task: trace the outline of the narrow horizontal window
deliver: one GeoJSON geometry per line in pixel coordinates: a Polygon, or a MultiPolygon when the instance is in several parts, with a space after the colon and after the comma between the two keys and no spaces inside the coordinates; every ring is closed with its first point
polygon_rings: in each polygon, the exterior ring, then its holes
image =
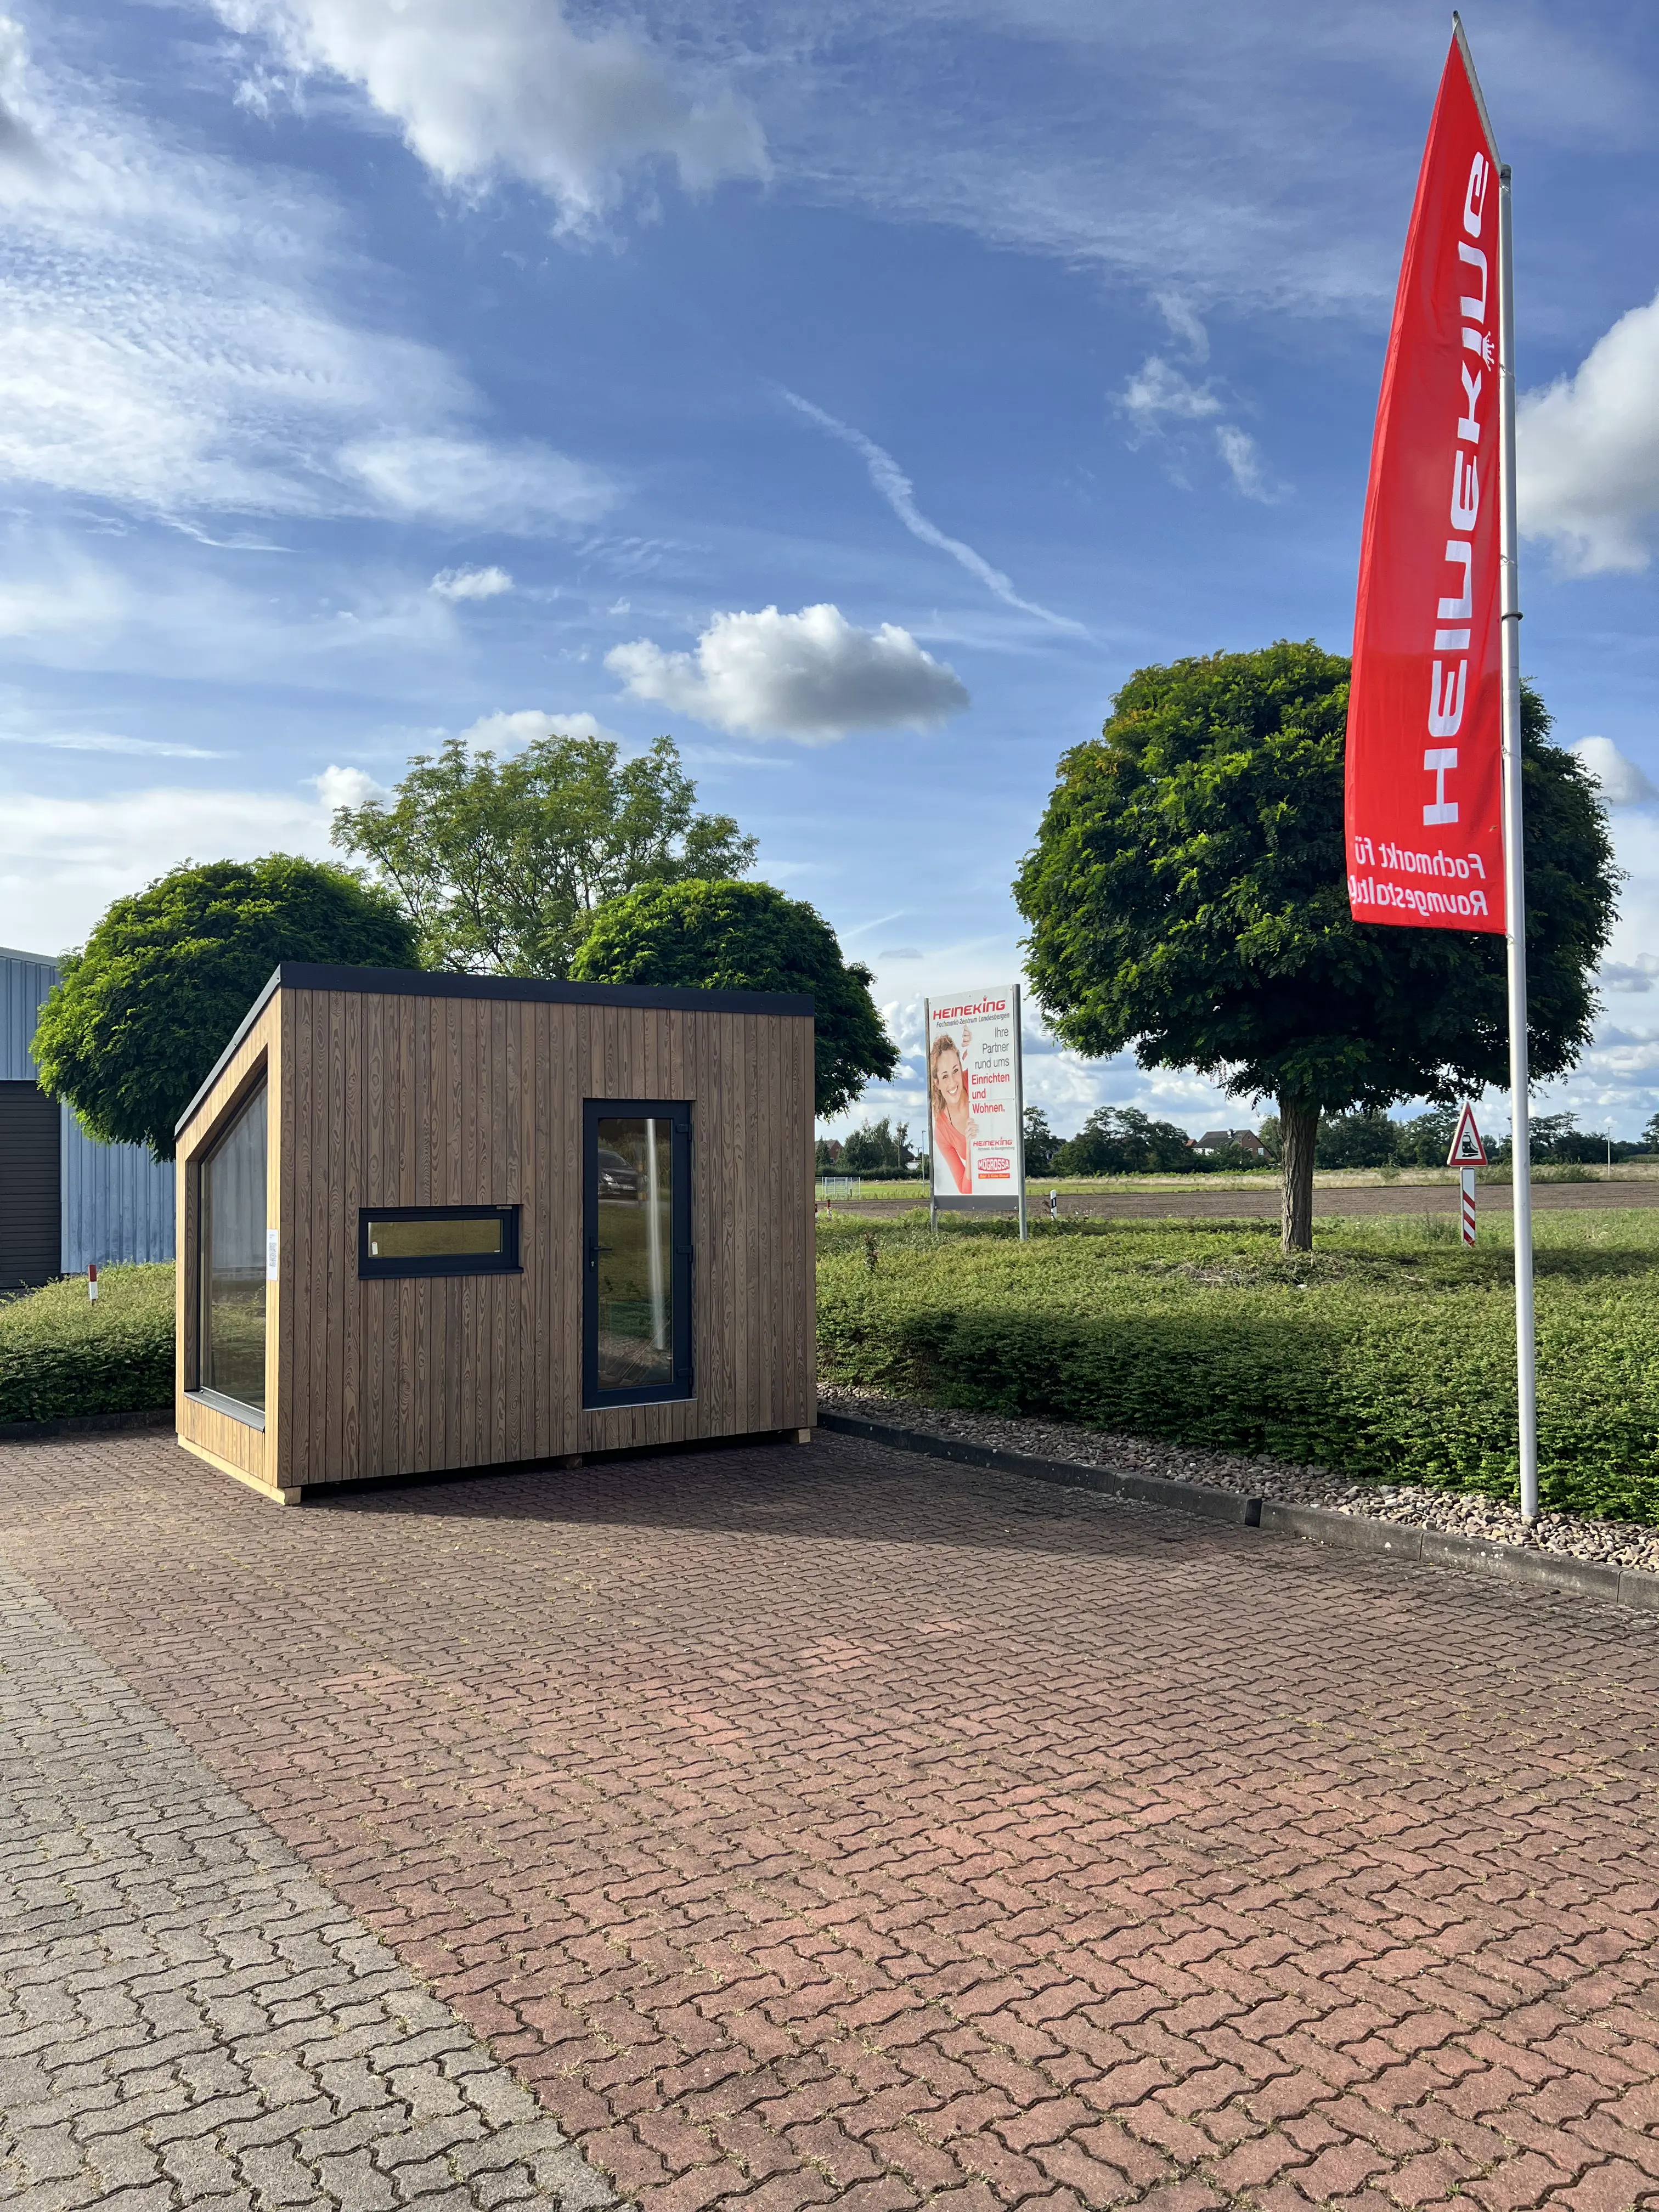
{"type": "Polygon", "coordinates": [[[465,1274],[516,1272],[520,1269],[518,1206],[444,1206],[441,1207],[362,1209],[360,1214],[359,1272],[362,1278],[465,1274]]]}

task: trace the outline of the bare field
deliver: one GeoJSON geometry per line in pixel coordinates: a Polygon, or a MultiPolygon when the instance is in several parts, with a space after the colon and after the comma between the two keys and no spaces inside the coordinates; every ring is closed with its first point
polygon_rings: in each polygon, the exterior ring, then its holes
{"type": "MultiPolygon", "coordinates": [[[[1060,1185],[1060,1211],[1065,1216],[1135,1219],[1169,1218],[1206,1219],[1278,1218],[1281,1197],[1276,1178],[1125,1179],[1121,1183],[1069,1189],[1060,1185]]],[[[1316,1179],[1315,1216],[1400,1216],[1455,1212],[1460,1198],[1455,1171],[1419,1171],[1420,1180],[1385,1182],[1377,1176],[1323,1175],[1316,1179]]],[[[1615,1169],[1613,1190],[1602,1175],[1586,1182],[1534,1181],[1534,1210],[1598,1210],[1659,1206],[1659,1175],[1628,1175],[1615,1169]]],[[[896,1199],[864,1198],[835,1201],[834,1212],[890,1218],[927,1202],[925,1195],[896,1199]]],[[[1479,1184],[1476,1212],[1508,1216],[1511,1194],[1509,1183],[1479,1184]]],[[[1033,1216],[1046,1208],[1046,1191],[1033,1188],[1029,1202],[1033,1216]]]]}

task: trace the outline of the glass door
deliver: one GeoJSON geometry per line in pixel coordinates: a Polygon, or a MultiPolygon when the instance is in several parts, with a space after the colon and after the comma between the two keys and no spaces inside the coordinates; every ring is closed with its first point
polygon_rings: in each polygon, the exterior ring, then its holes
{"type": "Polygon", "coordinates": [[[691,1395],[691,1265],[689,1105],[671,1102],[585,1101],[584,1403],[592,1406],[644,1402],[691,1395]]]}

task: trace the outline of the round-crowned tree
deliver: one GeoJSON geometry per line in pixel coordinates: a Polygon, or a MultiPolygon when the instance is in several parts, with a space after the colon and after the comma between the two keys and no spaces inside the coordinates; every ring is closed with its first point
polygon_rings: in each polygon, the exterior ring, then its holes
{"type": "Polygon", "coordinates": [[[173,1156],[175,1122],[275,968],[285,960],[390,969],[417,966],[416,932],[386,894],[343,868],[283,854],[258,860],[183,866],[108,908],[82,950],[64,956],[58,981],[41,1009],[33,1047],[43,1089],[70,1104],[89,1133],[103,1141],[144,1143],[159,1159],[173,1156]]]}
{"type": "Polygon", "coordinates": [[[899,1059],[870,994],[871,970],[843,960],[836,934],[814,908],[763,883],[692,880],[646,886],[602,908],[571,969],[579,981],[811,994],[815,1009],[815,1109],[819,1117],[835,1115],[857,1098],[868,1079],[890,1076],[899,1059]]]}
{"type": "MultiPolygon", "coordinates": [[[[1238,1095],[1276,1099],[1283,1148],[1285,1249],[1307,1249],[1311,1241],[1312,1172],[1319,1116],[1507,1083],[1505,942],[1491,934],[1356,923],[1348,910],[1344,844],[1344,743],[1350,663],[1311,644],[1281,642],[1255,653],[1218,654],[1139,671],[1119,692],[1101,737],[1065,754],[1041,829],[1013,888],[1030,928],[1028,973],[1051,1028],[1077,1051],[1103,1055],[1132,1045],[1142,1066],[1192,1066],[1238,1095]]],[[[1550,718],[1534,691],[1522,688],[1522,749],[1530,1066],[1540,1079],[1571,1066],[1588,1040],[1595,1005],[1591,974],[1611,932],[1617,878],[1603,811],[1587,770],[1549,740],[1550,718]]]]}

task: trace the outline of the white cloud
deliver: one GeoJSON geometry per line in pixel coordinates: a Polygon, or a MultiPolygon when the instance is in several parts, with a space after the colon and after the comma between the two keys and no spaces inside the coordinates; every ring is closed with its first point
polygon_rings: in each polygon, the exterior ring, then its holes
{"type": "Polygon", "coordinates": [[[1650,561],[1659,516],[1659,301],[1658,298],[1626,313],[1598,340],[1574,375],[1522,396],[1517,406],[1517,495],[1521,526],[1526,534],[1551,540],[1564,567],[1575,574],[1644,569],[1650,561]]]}
{"type": "Polygon", "coordinates": [[[58,798],[8,789],[3,799],[8,834],[0,842],[0,942],[33,945],[53,951],[82,941],[112,898],[140,889],[156,876],[185,861],[249,858],[279,850],[331,858],[328,807],[295,792],[157,787],[92,798],[58,798]]]}
{"type": "Polygon", "coordinates": [[[672,161],[686,189],[704,191],[725,178],[763,178],[768,168],[763,133],[750,105],[715,76],[695,79],[624,24],[580,32],[567,22],[557,0],[216,0],[219,14],[238,31],[263,33],[290,70],[331,74],[360,88],[375,108],[398,123],[410,149],[447,185],[477,191],[501,177],[515,177],[549,197],[564,228],[586,228],[618,198],[629,173],[644,162],[672,161]]]}
{"type": "MultiPolygon", "coordinates": [[[[1255,439],[1235,422],[1224,419],[1231,404],[1211,378],[1198,382],[1158,354],[1150,355],[1115,397],[1114,404],[1131,424],[1130,443],[1136,447],[1170,438],[1176,454],[1183,451],[1179,433],[1201,424],[1211,424],[1215,447],[1237,491],[1243,496],[1270,504],[1279,495],[1268,482],[1255,439]]],[[[1179,335],[1188,338],[1198,360],[1207,357],[1207,338],[1195,316],[1180,314],[1181,303],[1161,297],[1158,303],[1179,335]]]]}
{"type": "Polygon", "coordinates": [[[1243,495],[1268,504],[1275,495],[1265,479],[1258,447],[1254,437],[1235,425],[1224,423],[1218,425],[1215,433],[1218,448],[1233,478],[1236,488],[1243,495]]]}
{"type": "Polygon", "coordinates": [[[1179,294],[1167,290],[1155,294],[1153,303],[1162,314],[1176,340],[1185,347],[1192,359],[1201,363],[1209,358],[1210,343],[1207,331],[1189,301],[1179,294]]]}
{"type": "Polygon", "coordinates": [[[345,470],[370,489],[377,505],[388,511],[480,527],[532,534],[550,523],[596,520],[615,503],[616,489],[599,471],[535,444],[505,447],[455,437],[410,435],[361,441],[344,447],[339,458],[345,470]]]}
{"type": "Polygon", "coordinates": [[[658,702],[731,732],[758,736],[781,735],[809,744],[830,743],[855,731],[891,728],[933,729],[969,703],[968,690],[949,667],[933,659],[907,630],[888,623],[872,633],[849,623],[835,605],[823,603],[786,616],[775,609],[717,615],[702,635],[694,653],[665,652],[647,640],[617,647],[606,655],[605,665],[636,698],[658,702]]]}
{"type": "Polygon", "coordinates": [[[385,802],[392,794],[362,769],[331,764],[313,780],[320,801],[331,816],[337,807],[359,808],[371,800],[385,802]]]}
{"type": "Polygon", "coordinates": [[[170,141],[160,127],[106,106],[84,80],[60,80],[29,64],[21,31],[0,17],[0,101],[40,156],[0,163],[0,481],[103,499],[169,520],[216,544],[191,518],[204,514],[421,514],[471,526],[508,514],[512,528],[597,515],[609,501],[598,473],[538,447],[501,451],[480,441],[470,421],[478,403],[463,378],[432,347],[353,325],[332,303],[362,279],[338,238],[334,206],[295,175],[267,166],[256,173],[170,141]]]}
{"type": "Polygon", "coordinates": [[[96,565],[56,536],[29,533],[15,528],[8,532],[1,552],[6,566],[0,576],[0,639],[50,646],[56,641],[81,650],[113,635],[131,615],[131,603],[128,588],[112,571],[96,565]]]}
{"type": "Polygon", "coordinates": [[[866,436],[786,387],[781,394],[790,405],[860,453],[866,463],[872,483],[906,529],[915,538],[946,553],[1004,603],[1054,627],[1086,635],[1084,625],[1018,596],[1009,578],[965,543],[950,537],[920,512],[915,501],[913,483],[887,452],[866,436]]]}
{"type": "Polygon", "coordinates": [[[1128,380],[1115,401],[1120,411],[1128,417],[1139,438],[1146,439],[1160,433],[1167,419],[1192,422],[1217,417],[1224,412],[1224,404],[1210,380],[1197,384],[1159,356],[1152,355],[1128,380]]]}
{"type": "Polygon", "coordinates": [[[514,581],[509,572],[494,565],[482,568],[461,568],[440,571],[433,577],[428,589],[441,598],[453,602],[483,600],[512,592],[514,581]]]}
{"type": "Polygon", "coordinates": [[[1597,980],[1601,988],[1608,991],[1642,994],[1650,993],[1659,978],[1659,956],[1641,953],[1629,962],[1606,962],[1598,971],[1597,980]]]}
{"type": "Polygon", "coordinates": [[[1595,777],[1608,807],[1618,809],[1659,805],[1659,792],[1639,766],[1620,751],[1611,740],[1597,735],[1583,738],[1570,749],[1595,777]]]}
{"type": "Polygon", "coordinates": [[[536,709],[497,712],[481,718],[461,732],[462,741],[475,750],[510,750],[551,736],[601,739],[623,744],[626,741],[586,710],[562,713],[536,709]]]}

